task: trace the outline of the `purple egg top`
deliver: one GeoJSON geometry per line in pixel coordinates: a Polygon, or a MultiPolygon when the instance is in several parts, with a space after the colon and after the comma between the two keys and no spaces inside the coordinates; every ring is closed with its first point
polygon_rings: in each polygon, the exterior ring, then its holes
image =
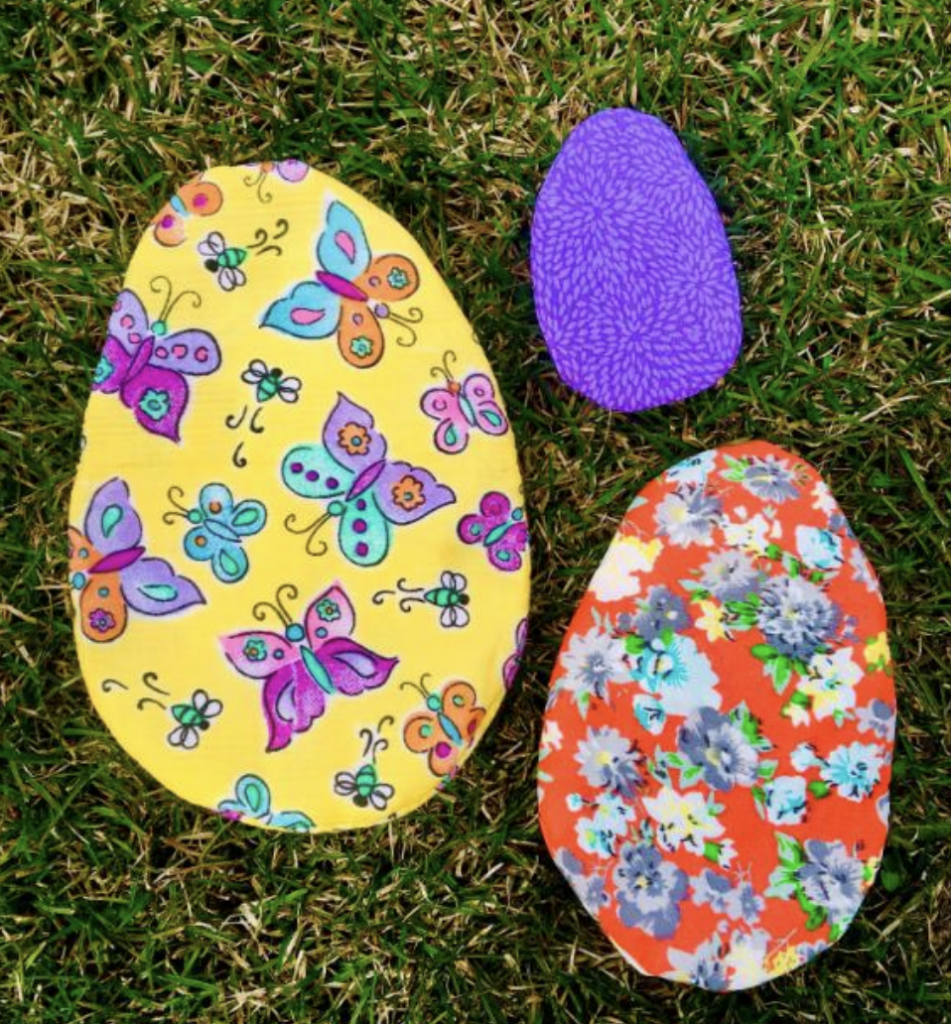
{"type": "Polygon", "coordinates": [[[590,399],[614,411],[637,411],[684,399],[711,386],[731,368],[738,354],[742,335],[739,291],[727,237],[714,199],[674,133],[659,120],[631,109],[606,110],[587,119],[570,134],[549,172],[538,197],[532,228],[531,264],[536,310],[540,328],[562,379],[590,399]]]}

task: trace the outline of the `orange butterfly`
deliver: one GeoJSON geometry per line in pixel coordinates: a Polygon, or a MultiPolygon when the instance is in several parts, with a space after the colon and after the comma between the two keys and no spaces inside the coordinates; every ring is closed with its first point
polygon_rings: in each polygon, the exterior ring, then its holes
{"type": "Polygon", "coordinates": [[[453,776],[467,749],[471,749],[480,726],[486,714],[485,708],[478,706],[476,692],[470,684],[457,680],[446,684],[439,695],[429,693],[421,684],[401,683],[401,688],[407,685],[417,688],[424,698],[427,710],[413,715],[404,725],[403,740],[408,749],[415,753],[428,753],[429,770],[436,776],[453,776]]]}
{"type": "Polygon", "coordinates": [[[151,222],[154,227],[154,236],[161,245],[168,247],[174,247],[182,244],[185,240],[185,221],[188,216],[206,217],[217,213],[222,206],[223,196],[220,188],[212,183],[202,181],[200,176],[181,187],[168,203],[162,208],[151,222]]]}
{"type": "Polygon", "coordinates": [[[71,526],[68,531],[70,582],[78,597],[80,627],[86,639],[98,643],[110,642],[122,635],[126,627],[129,610],[148,616],[165,616],[205,601],[204,597],[192,581],[176,574],[168,562],[147,555],[143,542],[141,520],[132,506],[128,485],[119,478],[114,478],[97,488],[85,517],[83,531],[71,526]]]}
{"type": "Polygon", "coordinates": [[[415,307],[398,314],[393,307],[411,297],[419,287],[419,271],[408,257],[397,254],[373,255],[363,225],[355,213],[339,201],[333,201],[325,213],[325,224],[316,247],[317,268],[312,279],[297,284],[288,295],[272,302],[261,323],[297,339],[316,340],[335,336],[340,354],[352,366],[362,369],[374,366],[384,355],[384,324],[397,324],[400,329],[395,342],[406,347],[416,342],[416,334],[411,325],[421,322],[422,312],[415,307]]]}

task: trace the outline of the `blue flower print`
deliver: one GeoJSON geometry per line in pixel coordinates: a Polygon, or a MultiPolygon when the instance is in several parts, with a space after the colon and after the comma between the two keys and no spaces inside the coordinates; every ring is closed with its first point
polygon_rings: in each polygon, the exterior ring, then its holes
{"type": "Polygon", "coordinates": [[[588,875],[584,873],[581,861],[567,848],[560,848],[554,855],[554,861],[578,897],[584,907],[591,915],[596,916],[601,908],[607,906],[611,901],[605,890],[605,879],[594,874],[588,875]]]}
{"type": "Polygon", "coordinates": [[[771,454],[764,457],[751,456],[741,478],[742,485],[752,494],[766,501],[779,504],[798,497],[799,492],[795,484],[795,476],[787,463],[771,454]]]}
{"type": "Polygon", "coordinates": [[[709,905],[713,912],[726,915],[734,920],[742,920],[750,924],[757,922],[765,907],[765,900],[759,896],[749,881],[742,881],[736,886],[730,879],[706,868],[699,876],[690,879],[692,890],[692,902],[697,905],[709,905]]]}
{"type": "Polygon", "coordinates": [[[859,733],[870,731],[878,738],[892,742],[894,738],[895,726],[895,711],[890,705],[875,697],[867,707],[861,707],[857,709],[857,728],[859,733]]]}
{"type": "Polygon", "coordinates": [[[836,788],[839,795],[852,801],[858,802],[870,795],[880,780],[880,773],[885,760],[883,748],[874,744],[863,744],[854,742],[848,745],[843,745],[833,750],[823,765],[820,774],[823,780],[836,788]]]}
{"type": "Polygon", "coordinates": [[[586,740],[579,742],[575,759],[581,766],[581,773],[589,784],[631,798],[644,780],[638,766],[645,760],[635,744],[625,737],[616,729],[605,726],[595,729],[589,727],[586,740]]]}
{"type": "Polygon", "coordinates": [[[659,535],[668,537],[674,546],[687,547],[695,544],[710,545],[714,528],[722,520],[723,504],[719,497],[707,493],[700,485],[680,485],[675,492],[667,495],[657,508],[655,519],[659,535]]]}
{"type": "Polygon", "coordinates": [[[857,911],[863,897],[863,864],[861,860],[849,855],[844,844],[840,841],[828,843],[817,840],[807,840],[804,844],[806,863],[798,868],[796,874],[808,899],[827,911],[830,924],[848,923],[857,911]]]}
{"type": "Polygon", "coordinates": [[[691,619],[688,613],[683,599],[664,586],[654,586],[649,591],[647,601],[641,605],[641,612],[634,617],[632,625],[635,632],[646,641],[653,641],[665,628],[675,632],[680,632],[691,625],[691,619]]]}
{"type": "Polygon", "coordinates": [[[709,707],[700,707],[692,712],[677,733],[679,751],[700,768],[703,781],[714,789],[721,791],[730,791],[737,785],[750,787],[756,782],[758,775],[758,754],[741,730],[730,718],[709,707]]]}
{"type": "Polygon", "coordinates": [[[775,576],[771,578],[762,588],[757,616],[757,624],[771,646],[781,654],[807,663],[816,651],[834,637],[842,618],[841,610],[814,584],[800,577],[775,576]]]}
{"type": "Polygon", "coordinates": [[[800,776],[778,776],[764,786],[766,819],[773,824],[800,824],[803,820],[807,809],[806,780],[800,776]]]}
{"type": "Polygon", "coordinates": [[[686,897],[688,889],[688,876],[673,863],[665,860],[659,851],[651,845],[626,843],[620,850],[618,865],[614,868],[613,879],[615,884],[619,918],[625,926],[640,928],[655,938],[667,938],[673,935],[679,925],[681,916],[679,904],[686,897]]]}

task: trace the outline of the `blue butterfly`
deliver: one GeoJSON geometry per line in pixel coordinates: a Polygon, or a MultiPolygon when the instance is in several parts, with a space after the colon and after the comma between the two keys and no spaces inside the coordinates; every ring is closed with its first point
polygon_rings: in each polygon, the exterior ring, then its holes
{"type": "Polygon", "coordinates": [[[301,832],[314,828],[314,822],[306,815],[299,811],[289,811],[275,812],[271,811],[271,797],[269,788],[263,779],[253,774],[245,774],[238,779],[235,785],[235,798],[221,801],[218,805],[218,810],[228,821],[236,821],[242,818],[251,818],[267,826],[301,832]]]}
{"type": "Polygon", "coordinates": [[[316,249],[318,267],[314,275],[317,280],[298,283],[287,296],[272,303],[263,317],[262,325],[276,329],[295,338],[307,340],[325,338],[336,334],[339,351],[349,364],[361,369],[375,365],[383,356],[384,339],[381,321],[394,321],[409,333],[410,341],[397,343],[412,344],[417,338],[410,325],[422,320],[418,309],[410,309],[405,317],[392,312],[391,304],[408,299],[419,288],[419,274],[414,264],[405,256],[394,254],[373,257],[364,229],[357,215],[340,201],[329,204],[316,249]]]}
{"type": "Polygon", "coordinates": [[[311,550],[311,543],[318,530],[331,518],[339,518],[338,547],[349,561],[362,567],[376,565],[385,558],[390,548],[392,527],[413,523],[456,500],[454,491],[438,482],[430,472],[405,462],[390,461],[386,458],[387,442],[375,427],[373,415],[341,394],[324,426],[321,444],[304,444],[291,449],[283,460],[281,474],[284,484],[297,495],[326,502],[326,513],[310,525],[297,529],[291,525],[296,517],[291,513],[284,523],[289,532],[308,534],[307,549],[310,554],[323,555],[327,549],[325,542],[316,550],[311,550]]]}
{"type": "Polygon", "coordinates": [[[185,536],[183,544],[185,552],[194,561],[210,561],[215,576],[224,583],[235,583],[245,576],[249,567],[248,557],[242,546],[244,539],[260,532],[266,523],[266,508],[261,502],[247,499],[236,504],[229,488],[219,483],[209,483],[200,490],[197,507],[187,509],[177,502],[185,494],[179,487],[171,487],[168,492],[169,499],[178,511],[166,513],[163,519],[167,523],[181,516],[194,525],[185,536]]]}

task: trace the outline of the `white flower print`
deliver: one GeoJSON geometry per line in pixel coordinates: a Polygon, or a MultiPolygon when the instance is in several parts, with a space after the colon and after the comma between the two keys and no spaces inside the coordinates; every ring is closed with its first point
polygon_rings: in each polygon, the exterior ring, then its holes
{"type": "Polygon", "coordinates": [[[589,588],[598,600],[606,602],[624,600],[637,595],[641,592],[639,573],[652,571],[663,548],[662,541],[657,537],[647,543],[633,536],[624,536],[614,541],[592,580],[589,588]]]}
{"type": "Polygon", "coordinates": [[[667,470],[665,474],[668,480],[682,484],[702,484],[710,472],[714,469],[716,458],[715,451],[706,451],[693,456],[689,457],[676,464],[667,470]]]}
{"type": "Polygon", "coordinates": [[[724,968],[731,981],[730,988],[734,991],[752,987],[769,980],[771,974],[765,965],[771,935],[763,929],[754,929],[749,932],[734,931],[730,938],[729,948],[724,960],[724,968]]]}
{"type": "Polygon", "coordinates": [[[541,738],[540,745],[545,751],[560,750],[563,742],[563,735],[559,725],[556,720],[548,719],[545,723],[541,738]]]}
{"type": "Polygon", "coordinates": [[[702,795],[698,792],[681,793],[668,786],[662,786],[655,797],[644,797],[643,802],[644,807],[657,824],[657,839],[662,847],[673,853],[682,845],[692,853],[703,856],[705,844],[708,840],[714,840],[723,834],[724,828],[713,813],[702,795]]]}
{"type": "Polygon", "coordinates": [[[673,980],[688,982],[709,991],[726,991],[729,987],[723,961],[723,948],[721,938],[715,932],[691,952],[670,947],[667,952],[668,960],[673,970],[664,973],[663,977],[673,980]]]}
{"type": "Polygon", "coordinates": [[[666,642],[658,637],[649,643],[631,668],[631,675],[645,691],[658,697],[666,715],[686,715],[699,706],[718,708],[723,700],[716,688],[719,680],[707,656],[698,649],[694,640],[685,636],[675,635],[666,642]]]}
{"type": "Polygon", "coordinates": [[[829,487],[824,481],[818,480],[815,484],[812,490],[813,498],[812,507],[828,515],[830,515],[839,509],[829,487]]]}
{"type": "Polygon", "coordinates": [[[853,548],[849,560],[855,581],[864,585],[869,593],[878,594],[880,590],[880,586],[873,569],[861,548],[856,544],[853,548]]]}
{"type": "Polygon", "coordinates": [[[841,537],[829,530],[799,525],[795,531],[797,549],[801,559],[806,566],[829,573],[834,573],[838,571],[843,562],[843,545],[841,537]]]}
{"type": "Polygon", "coordinates": [[[595,627],[583,635],[575,634],[571,639],[567,650],[562,653],[560,661],[567,674],[560,680],[560,688],[573,693],[579,703],[581,698],[595,696],[601,699],[605,698],[608,682],[627,682],[630,678],[623,645],[605,632],[595,627]]]}
{"type": "Polygon", "coordinates": [[[806,780],[801,776],[778,776],[764,786],[766,819],[772,824],[797,825],[803,821],[807,807],[806,780]]]}
{"type": "Polygon", "coordinates": [[[761,513],[744,522],[728,522],[723,526],[724,539],[727,546],[753,555],[764,556],[769,545],[779,540],[782,536],[782,528],[778,519],[770,523],[761,513]]]}
{"type": "Polygon", "coordinates": [[[803,773],[817,763],[815,748],[810,743],[800,743],[792,752],[790,756],[790,761],[795,771],[803,773]]]}
{"type": "Polygon", "coordinates": [[[855,707],[856,699],[855,687],[863,677],[863,670],[852,658],[852,648],[844,647],[831,654],[817,654],[809,661],[809,675],[800,682],[797,688],[800,692],[811,698],[811,708],[816,720],[822,720],[849,711],[855,707]]]}

